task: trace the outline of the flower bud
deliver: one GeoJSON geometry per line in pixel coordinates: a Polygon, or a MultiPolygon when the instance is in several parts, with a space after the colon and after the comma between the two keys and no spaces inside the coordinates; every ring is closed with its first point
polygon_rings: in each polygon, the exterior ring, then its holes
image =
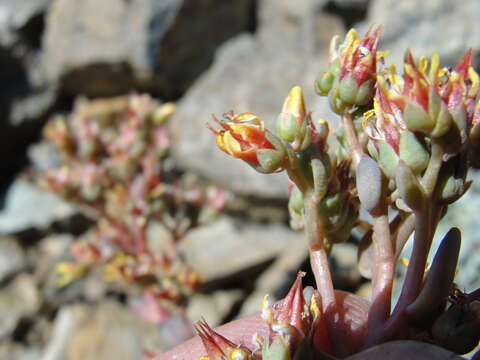
{"type": "Polygon", "coordinates": [[[290,91],[284,102],[281,114],[278,116],[276,124],[276,131],[279,137],[286,141],[291,143],[294,150],[299,151],[303,150],[311,144],[313,126],[309,117],[306,112],[305,103],[303,93],[300,87],[294,86],[290,91]]]}
{"type": "Polygon", "coordinates": [[[331,90],[334,83],[335,77],[335,76],[332,72],[328,71],[326,71],[319,76],[315,82],[315,90],[318,95],[323,96],[327,96],[330,91],[331,90]]]}
{"type": "Polygon", "coordinates": [[[275,171],[282,167],[283,163],[286,159],[286,154],[280,140],[273,134],[269,132],[264,127],[263,121],[255,115],[251,113],[244,113],[236,115],[232,113],[227,113],[224,120],[213,119],[222,127],[221,131],[210,128],[216,136],[217,145],[221,150],[234,157],[244,160],[258,171],[267,173],[275,171]]]}

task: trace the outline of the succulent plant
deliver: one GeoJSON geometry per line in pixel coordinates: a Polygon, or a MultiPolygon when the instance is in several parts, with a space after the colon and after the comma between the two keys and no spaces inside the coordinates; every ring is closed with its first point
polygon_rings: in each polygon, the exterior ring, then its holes
{"type": "Polygon", "coordinates": [[[300,274],[285,299],[272,305],[265,299],[261,307],[261,316],[265,324],[251,342],[233,343],[202,322],[198,329],[209,359],[323,359],[342,358],[394,340],[413,340],[435,345],[462,355],[478,346],[480,336],[480,289],[462,293],[454,283],[461,241],[460,229],[453,228],[445,235],[431,265],[427,267],[427,258],[437,226],[451,203],[459,199],[469,188],[467,170],[477,166],[480,116],[480,81],[472,63],[472,50],[468,51],[455,68],[442,68],[438,54],[416,61],[409,50],[405,54],[402,74],[398,74],[394,66],[385,65],[386,52],[377,51],[381,28],[373,28],[361,39],[354,30],[349,31],[342,43],[333,38],[330,52],[329,68],[318,77],[315,87],[317,93],[328,98],[331,109],[341,117],[339,130],[331,132],[326,120],[313,121],[314,115],[307,111],[302,90],[295,86],[289,93],[276,123],[276,131],[271,133],[254,113],[235,114],[231,111],[219,130],[214,130],[219,148],[231,156],[244,160],[260,173],[287,172],[291,191],[289,206],[292,226],[304,230],[310,251],[311,265],[317,289],[302,288],[300,274]],[[333,286],[327,258],[332,246],[348,239],[353,229],[357,227],[363,231],[358,253],[360,272],[372,282],[371,301],[361,308],[364,320],[355,337],[341,332],[344,306],[333,286]],[[392,289],[400,253],[413,233],[413,247],[398,302],[392,307],[392,289]],[[360,207],[370,214],[369,226],[359,219],[360,207]]]}

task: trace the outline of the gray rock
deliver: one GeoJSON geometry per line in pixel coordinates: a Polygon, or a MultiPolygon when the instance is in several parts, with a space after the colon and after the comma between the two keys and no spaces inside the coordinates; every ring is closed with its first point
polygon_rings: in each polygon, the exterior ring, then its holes
{"type": "Polygon", "coordinates": [[[417,58],[423,55],[429,56],[435,51],[440,54],[443,64],[448,65],[456,64],[467,49],[472,47],[476,53],[480,48],[480,41],[479,30],[474,25],[477,21],[477,15],[480,11],[480,3],[476,0],[462,0],[461,5],[456,2],[448,0],[424,0],[421,5],[415,0],[398,1],[394,0],[383,0],[381,1],[373,1],[369,9],[369,15],[367,19],[367,27],[371,24],[384,24],[380,46],[384,49],[388,49],[392,51],[389,57],[395,63],[399,64],[406,49],[410,47],[417,58]]]}
{"type": "Polygon", "coordinates": [[[187,307],[187,315],[191,323],[194,323],[198,321],[203,317],[208,322],[210,326],[215,327],[221,325],[225,317],[232,309],[233,305],[243,297],[244,293],[239,289],[235,289],[231,290],[221,290],[217,291],[212,294],[196,294],[192,296],[187,307]]]}
{"type": "Polygon", "coordinates": [[[226,111],[233,110],[238,113],[250,111],[255,113],[265,120],[270,129],[281,108],[282,104],[291,87],[301,84],[306,96],[307,106],[312,112],[315,120],[326,116],[331,118],[329,110],[324,101],[313,93],[313,82],[326,63],[326,52],[331,36],[344,31],[339,20],[321,13],[321,7],[324,2],[314,0],[295,2],[264,0],[260,3],[259,22],[256,36],[244,34],[228,42],[217,52],[214,64],[189,90],[186,95],[178,104],[178,110],[172,122],[178,138],[175,154],[176,158],[182,166],[200,173],[210,179],[241,193],[263,197],[285,198],[287,193],[285,177],[281,175],[261,176],[254,171],[246,164],[231,158],[216,148],[214,137],[205,127],[205,123],[210,121],[212,113],[220,117],[226,111]]]}
{"type": "Polygon", "coordinates": [[[35,347],[29,346],[24,346],[16,343],[10,342],[4,342],[0,344],[0,358],[4,360],[35,360],[39,359],[40,354],[41,350],[35,347]]]}
{"type": "Polygon", "coordinates": [[[87,95],[106,95],[126,92],[140,85],[163,91],[171,96],[181,94],[191,82],[211,61],[214,49],[222,42],[235,34],[248,28],[251,0],[238,0],[226,2],[219,0],[204,2],[181,0],[158,1],[154,0],[106,0],[99,2],[95,0],[58,0],[53,3],[46,19],[46,30],[43,38],[44,54],[43,63],[47,79],[53,81],[61,79],[62,88],[71,93],[83,93],[87,95]]]}
{"type": "Polygon", "coordinates": [[[334,246],[330,255],[330,260],[333,282],[336,289],[349,291],[358,287],[362,280],[357,264],[357,246],[350,243],[341,243],[334,246]]]}
{"type": "Polygon", "coordinates": [[[303,238],[289,244],[287,248],[279,254],[277,258],[271,266],[266,271],[261,274],[255,282],[255,289],[244,302],[238,316],[239,318],[253,314],[261,309],[261,302],[264,296],[268,293],[270,300],[275,301],[286,295],[292,284],[296,274],[299,270],[301,265],[308,257],[308,246],[303,238]]]}
{"type": "Polygon", "coordinates": [[[24,273],[19,275],[6,287],[0,293],[0,317],[2,320],[0,323],[0,340],[3,340],[12,334],[20,319],[27,316],[33,316],[39,309],[41,301],[39,292],[32,276],[28,274],[24,273]]]}
{"type": "Polygon", "coordinates": [[[0,238],[0,282],[2,282],[11,276],[25,269],[27,265],[27,259],[23,250],[18,243],[15,238],[0,238]]]}
{"type": "Polygon", "coordinates": [[[78,360],[102,360],[113,359],[124,360],[139,359],[143,357],[143,351],[147,349],[155,351],[164,349],[157,327],[141,320],[128,309],[112,302],[105,302],[97,306],[73,305],[62,308],[56,318],[53,333],[43,355],[42,360],[59,360],[63,359],[78,360]]]}
{"type": "Polygon", "coordinates": [[[18,232],[35,227],[39,227],[44,228],[55,221],[67,218],[76,212],[73,207],[52,194],[42,191],[32,184],[27,181],[22,179],[17,179],[10,187],[6,195],[5,206],[0,212],[0,234],[6,234],[18,232]]]}
{"type": "Polygon", "coordinates": [[[37,17],[41,16],[45,11],[52,1],[53,0],[24,0],[20,1],[16,0],[0,0],[0,43],[5,46],[11,45],[21,40],[22,30],[37,17]]]}
{"type": "Polygon", "coordinates": [[[281,224],[262,224],[246,221],[235,221],[227,217],[221,217],[212,224],[200,227],[189,232],[179,245],[187,260],[198,272],[203,281],[208,282],[217,279],[227,277],[272,259],[287,248],[295,241],[303,241],[302,234],[293,232],[281,224]]]}
{"type": "Polygon", "coordinates": [[[460,289],[470,291],[480,288],[480,259],[478,255],[480,250],[480,234],[478,230],[478,219],[477,215],[480,208],[480,172],[470,172],[470,178],[473,182],[471,189],[457,202],[450,206],[447,215],[442,220],[439,229],[436,234],[436,241],[434,245],[436,247],[443,236],[453,226],[458,227],[462,233],[462,241],[458,271],[455,280],[460,289]]]}

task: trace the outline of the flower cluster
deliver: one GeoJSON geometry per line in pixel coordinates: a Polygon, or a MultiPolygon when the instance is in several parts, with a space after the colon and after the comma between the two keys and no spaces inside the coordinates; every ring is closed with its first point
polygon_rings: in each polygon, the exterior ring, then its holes
{"type": "Polygon", "coordinates": [[[295,86],[288,95],[276,123],[276,132],[270,132],[256,115],[249,113],[237,115],[230,113],[219,123],[222,129],[214,130],[219,148],[232,156],[243,160],[262,173],[286,171],[289,178],[291,192],[289,206],[292,227],[305,230],[310,250],[310,258],[317,289],[302,289],[299,277],[285,300],[273,305],[262,304],[262,316],[269,329],[269,335],[255,340],[253,346],[230,344],[221,351],[221,356],[210,350],[216,341],[215,332],[202,322],[198,329],[210,359],[235,358],[233,352],[242,348],[240,359],[274,359],[343,357],[373,346],[395,340],[416,340],[442,347],[459,354],[467,353],[478,345],[480,337],[480,289],[465,293],[459,291],[454,282],[462,234],[454,227],[443,238],[430,266],[427,261],[436,228],[450,205],[468,191],[467,171],[479,165],[480,131],[480,79],[472,64],[473,53],[469,49],[456,67],[442,67],[438,54],[416,60],[410,51],[405,52],[402,73],[398,73],[395,66],[386,64],[387,52],[378,51],[380,28],[371,28],[362,39],[352,29],[341,44],[336,36],[331,42],[329,68],[316,79],[315,90],[319,95],[328,97],[330,108],[340,116],[339,128],[331,132],[326,120],[313,121],[313,115],[307,111],[301,89],[295,86]],[[366,310],[364,327],[354,341],[338,331],[340,318],[344,310],[333,287],[327,257],[332,246],[349,238],[354,228],[363,234],[357,247],[360,273],[372,283],[371,299],[366,310]],[[398,301],[392,306],[392,291],[397,264],[402,250],[413,234],[413,247],[398,301]],[[359,219],[360,207],[371,216],[366,220],[359,219]]]}
{"type": "Polygon", "coordinates": [[[199,286],[200,280],[196,272],[186,264],[177,246],[187,231],[208,220],[224,206],[224,191],[211,186],[207,187],[188,174],[181,176],[172,169],[169,153],[171,140],[166,123],[176,108],[172,103],[160,104],[145,95],[132,95],[128,97],[91,101],[79,101],[70,117],[57,116],[47,123],[44,132],[46,139],[56,147],[60,161],[60,165],[41,174],[39,184],[76,204],[97,222],[74,243],[71,250],[75,262],[58,264],[59,284],[63,286],[91,270],[100,268],[107,280],[120,284],[133,295],[143,297],[136,309],[143,315],[153,321],[162,322],[183,302],[185,296],[193,292],[199,286]],[[166,230],[157,235],[150,229],[160,226],[166,230]],[[164,236],[159,239],[153,236],[164,236]]]}

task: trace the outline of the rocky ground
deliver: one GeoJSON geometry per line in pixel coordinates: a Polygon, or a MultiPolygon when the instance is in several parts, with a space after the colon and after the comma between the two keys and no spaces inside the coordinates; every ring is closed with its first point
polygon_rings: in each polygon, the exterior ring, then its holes
{"type": "MultiPolygon", "coordinates": [[[[182,244],[186,258],[201,274],[205,284],[186,306],[189,321],[197,321],[202,315],[213,325],[256,311],[263,295],[269,292],[276,299],[283,295],[298,269],[308,269],[307,255],[301,234],[289,230],[286,208],[287,185],[283,175],[261,176],[239,161],[232,161],[217,150],[205,125],[213,113],[219,115],[228,110],[253,111],[272,124],[291,85],[302,85],[313,117],[329,119],[331,115],[324,101],[314,95],[313,80],[326,64],[329,39],[335,34],[343,34],[352,24],[362,32],[372,24],[383,24],[382,48],[392,49],[391,56],[398,63],[404,47],[410,47],[415,54],[428,54],[434,50],[438,51],[446,65],[455,63],[469,46],[480,55],[480,27],[476,20],[480,7],[478,0],[466,0],[458,4],[450,0],[431,0],[420,2],[413,0],[312,0],[290,1],[268,0],[24,0],[1,0],[0,8],[0,78],[4,87],[0,94],[0,150],[4,155],[1,162],[0,259],[0,358],[8,360],[140,359],[145,350],[164,351],[176,341],[168,336],[172,327],[180,328],[182,319],[173,319],[162,326],[146,323],[131,312],[121,291],[107,284],[95,272],[61,290],[55,285],[53,269],[56,263],[69,257],[69,245],[92,223],[79,210],[30,184],[21,174],[29,166],[47,166],[56,160],[40,142],[40,128],[53,113],[70,111],[74,98],[81,95],[93,98],[121,95],[133,91],[149,92],[159,99],[177,102],[178,110],[171,123],[175,137],[174,154],[178,168],[195,173],[232,191],[233,196],[224,214],[209,225],[192,231],[182,244]]],[[[480,243],[474,215],[478,208],[480,187],[474,186],[473,191],[448,214],[447,223],[462,227],[465,235],[458,283],[468,289],[479,286],[480,258],[474,256],[480,243]]],[[[332,258],[336,287],[354,291],[367,291],[356,267],[356,250],[353,243],[345,243],[335,248],[332,258]]]]}

